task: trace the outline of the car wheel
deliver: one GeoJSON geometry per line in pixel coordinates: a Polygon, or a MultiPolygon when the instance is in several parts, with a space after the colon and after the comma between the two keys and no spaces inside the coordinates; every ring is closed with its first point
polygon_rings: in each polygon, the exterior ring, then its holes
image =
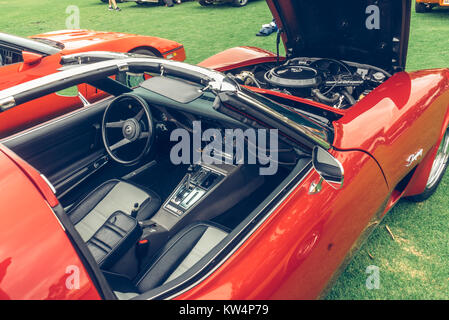
{"type": "Polygon", "coordinates": [[[438,150],[432,166],[424,192],[419,195],[411,197],[409,198],[413,201],[420,202],[425,200],[429,198],[435,192],[439,185],[445,173],[449,163],[449,128],[448,128],[443,138],[438,150]]]}
{"type": "Polygon", "coordinates": [[[422,13],[429,12],[432,8],[426,4],[424,3],[416,2],[415,7],[415,8],[416,13],[422,13]]]}
{"type": "Polygon", "coordinates": [[[208,6],[213,4],[213,1],[211,0],[199,0],[199,4],[202,6],[208,6]]]}
{"type": "Polygon", "coordinates": [[[238,7],[242,7],[246,5],[247,5],[248,1],[249,0],[233,0],[232,3],[233,6],[238,7]]]}
{"type": "Polygon", "coordinates": [[[152,51],[148,49],[138,49],[134,50],[131,50],[130,53],[132,53],[144,55],[155,57],[159,56],[158,55],[152,51]]]}

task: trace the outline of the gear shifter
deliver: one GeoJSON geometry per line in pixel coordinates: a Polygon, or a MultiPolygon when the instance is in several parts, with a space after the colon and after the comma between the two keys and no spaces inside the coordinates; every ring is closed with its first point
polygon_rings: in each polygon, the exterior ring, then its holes
{"type": "Polygon", "coordinates": [[[188,194],[192,189],[191,180],[191,175],[192,174],[188,173],[185,178],[182,186],[177,194],[175,198],[175,202],[180,203],[188,194]]]}
{"type": "Polygon", "coordinates": [[[186,176],[186,180],[184,185],[189,191],[192,188],[191,183],[191,173],[188,173],[186,176]]]}

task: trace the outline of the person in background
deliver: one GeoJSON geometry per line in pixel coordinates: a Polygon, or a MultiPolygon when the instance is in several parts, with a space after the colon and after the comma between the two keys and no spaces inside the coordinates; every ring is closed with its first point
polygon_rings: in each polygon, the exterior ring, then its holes
{"type": "Polygon", "coordinates": [[[260,30],[256,35],[259,36],[267,36],[273,33],[278,31],[278,27],[277,26],[274,17],[272,21],[268,24],[264,24],[260,30]]]}
{"type": "Polygon", "coordinates": [[[116,1],[117,0],[109,0],[109,10],[121,11],[121,9],[117,6],[116,1]]]}
{"type": "Polygon", "coordinates": [[[181,0],[164,0],[165,6],[169,7],[173,7],[174,5],[174,3],[179,4],[181,4],[181,0]]]}

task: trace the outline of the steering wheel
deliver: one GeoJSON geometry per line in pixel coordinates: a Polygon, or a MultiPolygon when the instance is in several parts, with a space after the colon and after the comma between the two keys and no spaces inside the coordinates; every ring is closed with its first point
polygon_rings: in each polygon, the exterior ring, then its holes
{"type": "Polygon", "coordinates": [[[117,162],[124,165],[133,165],[139,162],[150,150],[153,140],[153,124],[151,112],[147,103],[141,98],[132,94],[123,94],[112,101],[105,111],[103,116],[102,125],[102,136],[104,145],[107,152],[112,159],[117,162]]]}

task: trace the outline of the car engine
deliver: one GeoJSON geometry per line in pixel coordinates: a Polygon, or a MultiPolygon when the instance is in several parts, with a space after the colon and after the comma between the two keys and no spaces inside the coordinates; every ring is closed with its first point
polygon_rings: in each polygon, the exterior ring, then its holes
{"type": "Polygon", "coordinates": [[[291,95],[313,100],[338,109],[347,109],[362,99],[391,76],[388,72],[373,66],[324,58],[294,58],[280,65],[272,64],[262,64],[254,66],[250,69],[242,69],[234,70],[231,74],[235,80],[244,85],[277,91],[291,95]]]}

